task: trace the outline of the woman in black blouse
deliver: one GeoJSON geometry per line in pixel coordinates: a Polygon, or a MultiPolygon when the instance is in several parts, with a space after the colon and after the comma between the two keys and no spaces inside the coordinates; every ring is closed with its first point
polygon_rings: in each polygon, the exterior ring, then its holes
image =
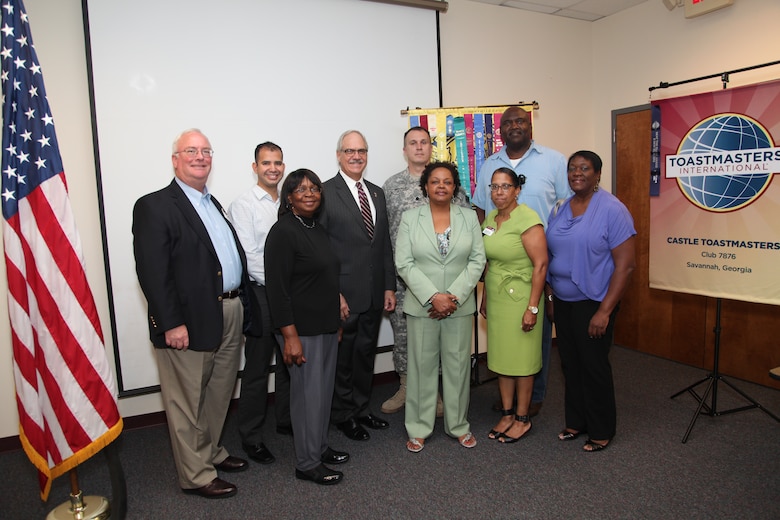
{"type": "Polygon", "coordinates": [[[317,221],[323,199],[321,181],[313,171],[300,169],[291,173],[284,182],[280,194],[279,219],[267,236],[265,252],[266,286],[273,324],[277,331],[277,339],[283,346],[283,360],[290,372],[290,404],[296,456],[296,477],[323,485],[338,484],[344,475],[327,467],[322,463],[337,464],[347,462],[349,454],[330,449],[328,442],[329,419],[335,378],[339,325],[339,262],[331,248],[327,234],[317,221]]]}

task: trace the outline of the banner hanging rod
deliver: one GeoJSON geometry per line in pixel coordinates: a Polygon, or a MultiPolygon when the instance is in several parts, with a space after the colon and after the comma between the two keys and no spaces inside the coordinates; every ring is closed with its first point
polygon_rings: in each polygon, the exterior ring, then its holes
{"type": "Polygon", "coordinates": [[[713,78],[720,77],[723,84],[723,88],[725,89],[729,81],[729,76],[732,74],[743,72],[756,69],[780,64],[780,60],[728,71],[695,78],[671,83],[665,82],[660,82],[658,86],[653,86],[649,87],[649,91],[651,92],[657,89],[663,89],[675,86],[713,78]]]}
{"type": "Polygon", "coordinates": [[[446,110],[472,110],[477,111],[488,108],[501,108],[509,106],[532,107],[533,110],[539,110],[540,106],[537,101],[527,102],[521,101],[517,103],[508,105],[487,105],[473,106],[451,107],[447,107],[427,108],[417,107],[414,109],[409,108],[403,109],[399,112],[403,116],[407,116],[410,110],[423,110],[427,111],[446,110]]]}

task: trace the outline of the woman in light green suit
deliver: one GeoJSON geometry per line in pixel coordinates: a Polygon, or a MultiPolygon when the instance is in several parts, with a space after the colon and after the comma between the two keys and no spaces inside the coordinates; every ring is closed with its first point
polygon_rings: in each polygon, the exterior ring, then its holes
{"type": "Polygon", "coordinates": [[[485,253],[479,224],[474,211],[453,204],[453,197],[460,185],[457,169],[451,164],[438,162],[428,165],[421,176],[420,185],[424,196],[428,198],[430,204],[405,211],[402,217],[395,246],[395,260],[398,273],[408,287],[404,308],[408,329],[408,361],[405,424],[409,438],[406,449],[413,452],[421,451],[428,436],[432,433],[435,420],[439,369],[441,365],[445,431],[467,449],[477,445],[468,423],[470,350],[473,317],[476,307],[474,289],[485,266],[485,253]]]}

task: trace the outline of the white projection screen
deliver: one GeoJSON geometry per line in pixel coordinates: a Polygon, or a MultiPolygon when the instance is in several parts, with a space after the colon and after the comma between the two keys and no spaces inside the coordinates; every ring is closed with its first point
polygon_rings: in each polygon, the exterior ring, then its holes
{"type": "MultiPolygon", "coordinates": [[[[148,333],[145,300],[137,281],[132,249],[131,215],[134,202],[141,196],[166,186],[173,177],[170,158],[173,139],[183,129],[199,127],[210,139],[215,151],[209,190],[226,206],[256,182],[251,167],[255,145],[268,139],[282,146],[288,172],[301,167],[312,168],[324,181],[337,173],[335,150],[338,137],[346,129],[359,129],[367,138],[370,151],[366,177],[378,185],[403,168],[402,135],[408,124],[399,111],[407,107],[439,107],[436,12],[359,0],[86,0],[101,181],[115,331],[115,346],[120,397],[158,390],[159,378],[148,333]]],[[[380,334],[379,346],[391,345],[394,339],[386,319],[380,334]]]]}

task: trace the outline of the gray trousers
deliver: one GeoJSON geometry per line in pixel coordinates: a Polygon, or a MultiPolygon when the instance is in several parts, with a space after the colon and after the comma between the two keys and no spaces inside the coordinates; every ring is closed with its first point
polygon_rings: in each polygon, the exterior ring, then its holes
{"type": "MultiPolygon", "coordinates": [[[[293,438],[296,456],[296,469],[306,471],[314,468],[321,464],[321,456],[328,447],[328,434],[338,351],[338,334],[334,333],[315,336],[300,336],[303,352],[306,362],[299,366],[294,364],[288,367],[290,378],[290,413],[294,434],[293,438]]],[[[277,341],[284,346],[284,337],[277,333],[277,341]]]]}

